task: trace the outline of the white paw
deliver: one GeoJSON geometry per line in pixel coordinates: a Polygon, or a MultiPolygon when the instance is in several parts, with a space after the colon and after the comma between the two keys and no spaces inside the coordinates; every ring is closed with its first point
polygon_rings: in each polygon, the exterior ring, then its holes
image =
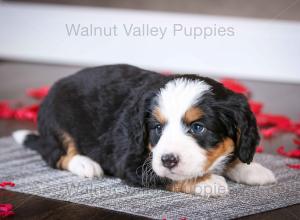
{"type": "Polygon", "coordinates": [[[212,174],[209,179],[206,180],[197,184],[195,187],[195,193],[196,195],[200,195],[206,197],[212,197],[223,196],[229,193],[229,191],[228,186],[224,177],[218,175],[212,174]]]}
{"type": "Polygon", "coordinates": [[[22,145],[24,142],[27,136],[27,135],[35,133],[33,131],[27,130],[18,130],[14,132],[13,131],[12,136],[17,143],[22,145]]]}
{"type": "Polygon", "coordinates": [[[242,183],[250,185],[262,185],[271,184],[276,182],[276,179],[272,171],[268,169],[257,163],[253,162],[254,163],[248,164],[240,163],[235,166],[227,171],[226,175],[231,179],[235,181],[235,182],[242,183]]]}
{"type": "Polygon", "coordinates": [[[90,178],[95,177],[99,177],[103,176],[103,171],[99,164],[88,157],[81,155],[75,155],[70,161],[68,165],[68,170],[73,173],[81,177],[86,177],[90,178]]]}

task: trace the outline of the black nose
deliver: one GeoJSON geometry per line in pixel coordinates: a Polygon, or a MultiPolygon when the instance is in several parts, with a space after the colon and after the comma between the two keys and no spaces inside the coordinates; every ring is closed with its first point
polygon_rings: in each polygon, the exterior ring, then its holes
{"type": "Polygon", "coordinates": [[[173,155],[175,154],[165,154],[163,155],[162,155],[161,159],[163,166],[170,169],[174,167],[178,164],[179,161],[178,156],[173,155]]]}

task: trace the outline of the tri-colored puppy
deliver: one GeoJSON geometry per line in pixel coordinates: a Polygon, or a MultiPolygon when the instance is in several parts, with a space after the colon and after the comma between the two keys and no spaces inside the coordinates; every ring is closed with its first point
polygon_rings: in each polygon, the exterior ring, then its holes
{"type": "Polygon", "coordinates": [[[54,84],[48,95],[42,103],[38,118],[38,134],[27,131],[16,131],[13,135],[16,140],[26,146],[39,152],[45,160],[51,167],[66,170],[83,177],[100,177],[104,174],[118,177],[133,185],[142,186],[161,187],[172,191],[189,193],[207,196],[215,196],[228,194],[228,188],[224,176],[236,182],[252,185],[261,185],[275,182],[275,178],[272,172],[259,164],[252,161],[259,138],[255,117],[249,108],[246,98],[227,89],[221,84],[209,78],[192,75],[175,75],[167,76],[128,65],[111,65],[85,69],[75,74],[60,80],[54,84]]]}

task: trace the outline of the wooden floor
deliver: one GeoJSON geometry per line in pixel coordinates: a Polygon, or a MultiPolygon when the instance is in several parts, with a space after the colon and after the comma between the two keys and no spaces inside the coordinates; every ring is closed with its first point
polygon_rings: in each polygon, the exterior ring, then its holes
{"type": "Polygon", "coordinates": [[[51,219],[70,219],[74,220],[85,219],[93,220],[100,219],[111,220],[120,219],[124,220],[135,219],[147,219],[145,218],[108,210],[104,209],[91,207],[74,203],[67,202],[50,199],[47,199],[42,197],[20,193],[4,190],[0,190],[0,203],[12,203],[14,206],[14,210],[16,214],[8,219],[26,219],[30,220],[51,219]]]}
{"type": "MultiPolygon", "coordinates": [[[[14,205],[16,214],[12,219],[112,219],[141,219],[141,217],[123,213],[115,212],[100,208],[95,208],[68,202],[53,200],[27,194],[18,193],[4,190],[0,190],[0,203],[11,203],[14,205]]],[[[50,85],[59,78],[66,76],[80,69],[82,67],[75,67],[22,63],[10,62],[0,62],[0,99],[19,99],[20,102],[28,103],[33,101],[25,97],[24,92],[27,88],[45,85],[50,85]]],[[[285,114],[295,119],[300,119],[300,102],[298,101],[300,92],[300,86],[295,84],[284,84],[250,81],[243,81],[250,89],[253,93],[254,98],[265,103],[266,110],[270,112],[285,114]]],[[[300,204],[293,206],[249,216],[240,219],[300,219],[300,204]]],[[[12,131],[22,128],[36,129],[33,123],[27,122],[21,122],[6,120],[0,120],[0,137],[10,135],[12,131]]],[[[287,134],[270,141],[264,141],[267,152],[275,154],[275,149],[283,143],[291,148],[293,147],[291,139],[287,134]]]]}

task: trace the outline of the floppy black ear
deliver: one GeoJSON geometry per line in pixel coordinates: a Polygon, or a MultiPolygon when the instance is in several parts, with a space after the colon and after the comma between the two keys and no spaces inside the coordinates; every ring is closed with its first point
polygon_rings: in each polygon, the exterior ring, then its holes
{"type": "Polygon", "coordinates": [[[240,94],[233,94],[229,99],[231,103],[230,105],[232,109],[232,111],[236,133],[236,144],[235,155],[243,162],[249,164],[253,159],[255,153],[256,147],[259,143],[260,138],[257,126],[256,119],[250,108],[246,97],[240,94]]]}
{"type": "Polygon", "coordinates": [[[235,142],[235,156],[239,158],[243,162],[249,164],[253,159],[255,152],[256,146],[258,145],[260,138],[257,126],[256,119],[250,108],[247,100],[244,95],[238,94],[228,91],[226,96],[224,100],[219,100],[217,110],[222,121],[227,130],[228,136],[232,138],[235,142]]]}
{"type": "Polygon", "coordinates": [[[142,166],[146,159],[150,155],[147,149],[148,141],[148,133],[146,130],[146,118],[149,113],[149,107],[151,100],[153,96],[153,93],[141,94],[135,93],[130,94],[127,100],[124,100],[123,107],[117,120],[114,125],[113,136],[114,145],[117,150],[114,155],[115,155],[114,161],[116,165],[116,172],[118,176],[126,180],[129,184],[138,185],[142,185],[141,175],[141,169],[137,169],[142,166]]]}

